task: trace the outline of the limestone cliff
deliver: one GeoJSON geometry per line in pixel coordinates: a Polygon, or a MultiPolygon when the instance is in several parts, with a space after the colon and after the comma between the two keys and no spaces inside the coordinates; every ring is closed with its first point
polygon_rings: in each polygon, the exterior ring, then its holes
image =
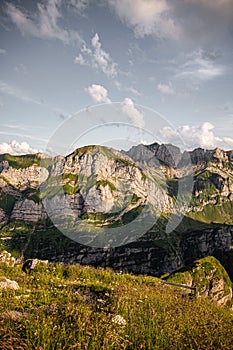
{"type": "MultiPolygon", "coordinates": [[[[127,152],[120,152],[106,147],[90,146],[78,149],[66,157],[60,156],[53,159],[39,154],[17,157],[6,155],[0,155],[0,248],[13,252],[15,256],[36,257],[55,261],[74,262],[99,266],[111,266],[115,269],[157,275],[166,272],[171,272],[198,258],[213,255],[220,257],[226,268],[233,260],[232,248],[233,244],[233,151],[225,151],[217,149],[209,151],[198,149],[191,152],[181,152],[176,146],[155,144],[148,146],[137,145],[127,152]],[[155,223],[150,226],[142,237],[135,235],[136,239],[127,241],[121,240],[121,246],[114,248],[98,248],[85,246],[66,237],[54,227],[52,219],[66,221],[68,226],[76,228],[80,221],[88,227],[88,236],[91,231],[102,232],[105,227],[120,227],[124,236],[124,227],[138,218],[147,206],[155,219],[155,223]],[[193,180],[190,199],[184,185],[181,196],[179,190],[190,175],[193,180]],[[171,233],[166,228],[171,217],[176,222],[171,233]],[[182,207],[177,205],[179,195],[184,200],[182,207]]],[[[140,219],[136,226],[136,230],[140,228],[140,219]]]]}

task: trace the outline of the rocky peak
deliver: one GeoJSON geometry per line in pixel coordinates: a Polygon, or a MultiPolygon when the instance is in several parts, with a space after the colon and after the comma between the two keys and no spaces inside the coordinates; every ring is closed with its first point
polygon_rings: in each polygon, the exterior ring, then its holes
{"type": "Polygon", "coordinates": [[[159,145],[158,143],[154,143],[150,145],[142,145],[134,146],[126,153],[135,161],[142,163],[146,161],[150,166],[154,166],[158,167],[160,165],[165,165],[169,167],[176,168],[181,159],[182,155],[180,148],[170,144],[163,144],[159,145]]]}

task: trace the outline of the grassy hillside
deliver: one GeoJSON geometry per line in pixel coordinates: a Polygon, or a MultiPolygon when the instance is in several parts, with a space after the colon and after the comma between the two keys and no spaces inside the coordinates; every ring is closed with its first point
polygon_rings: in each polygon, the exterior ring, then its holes
{"type": "Polygon", "coordinates": [[[218,306],[210,300],[201,297],[197,299],[185,297],[174,291],[173,287],[163,285],[159,279],[151,277],[134,276],[129,274],[117,274],[109,270],[97,269],[75,265],[66,266],[61,264],[43,266],[39,266],[29,276],[23,273],[20,266],[10,267],[2,263],[0,267],[0,275],[18,282],[20,288],[15,291],[0,290],[0,349],[8,350],[12,349],[23,350],[64,350],[68,349],[93,350],[105,349],[109,350],[132,349],[136,350],[141,349],[153,350],[158,349],[231,349],[233,341],[233,313],[228,309],[218,306]]]}

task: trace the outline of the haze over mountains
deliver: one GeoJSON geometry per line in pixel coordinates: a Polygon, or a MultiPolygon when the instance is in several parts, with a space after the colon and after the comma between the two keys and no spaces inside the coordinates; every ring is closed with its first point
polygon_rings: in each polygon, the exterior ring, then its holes
{"type": "Polygon", "coordinates": [[[6,249],[21,259],[30,257],[47,258],[53,261],[76,262],[101,266],[111,266],[115,269],[158,275],[164,272],[173,271],[198,258],[210,255],[218,257],[232,276],[233,272],[231,267],[233,239],[233,151],[195,149],[190,152],[182,152],[173,145],[160,145],[155,143],[148,146],[139,145],[131,148],[128,152],[121,152],[102,146],[90,146],[79,148],[66,157],[60,156],[52,158],[40,154],[20,156],[13,156],[6,154],[0,156],[0,223],[1,227],[0,240],[1,249],[6,249]]]}

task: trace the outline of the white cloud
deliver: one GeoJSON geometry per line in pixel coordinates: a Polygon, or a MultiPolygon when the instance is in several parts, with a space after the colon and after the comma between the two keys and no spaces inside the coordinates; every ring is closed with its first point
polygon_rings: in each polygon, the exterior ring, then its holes
{"type": "Polygon", "coordinates": [[[108,90],[102,86],[100,85],[92,84],[92,85],[85,89],[95,102],[102,103],[110,103],[111,101],[108,97],[108,90]]]}
{"type": "Polygon", "coordinates": [[[88,64],[87,60],[86,62],[82,54],[80,53],[79,55],[75,57],[74,62],[75,63],[82,65],[88,65],[88,64]]]}
{"type": "Polygon", "coordinates": [[[116,77],[117,75],[117,65],[112,59],[109,53],[108,53],[102,49],[102,45],[98,34],[97,33],[92,37],[91,42],[91,48],[88,48],[84,43],[81,49],[81,53],[75,58],[74,62],[79,64],[82,65],[87,65],[97,69],[100,69],[107,77],[112,78],[116,77]]]}
{"type": "Polygon", "coordinates": [[[1,48],[0,49],[0,54],[6,54],[6,50],[1,48]]]}
{"type": "Polygon", "coordinates": [[[8,153],[13,155],[17,155],[30,154],[38,153],[38,150],[36,149],[31,148],[29,144],[26,142],[18,142],[15,140],[14,140],[10,143],[0,143],[0,154],[8,153]]]}
{"type": "Polygon", "coordinates": [[[186,149],[193,149],[199,147],[206,149],[213,149],[219,147],[224,149],[228,149],[233,146],[233,139],[227,137],[221,138],[215,135],[214,130],[214,125],[208,122],[206,122],[199,126],[195,125],[193,126],[185,125],[181,126],[176,129],[169,127],[165,127],[160,130],[161,140],[163,142],[169,142],[186,149]]]}
{"type": "Polygon", "coordinates": [[[169,84],[163,84],[161,83],[157,85],[157,87],[158,91],[159,91],[163,94],[170,95],[175,94],[175,92],[171,84],[167,85],[169,84]]]}
{"type": "Polygon", "coordinates": [[[37,4],[37,12],[30,16],[25,12],[22,11],[18,8],[12,3],[6,3],[6,11],[8,15],[24,36],[26,34],[31,36],[43,39],[56,39],[60,40],[65,43],[69,43],[75,41],[82,42],[80,35],[76,32],[67,30],[60,27],[58,23],[62,16],[60,9],[62,2],[61,0],[48,0],[37,4]]]}
{"type": "Polygon", "coordinates": [[[129,27],[133,29],[136,36],[139,37],[143,37],[146,35],[154,34],[160,37],[176,37],[179,31],[172,18],[169,17],[170,13],[170,7],[167,0],[108,0],[109,5],[112,7],[123,23],[124,22],[129,27]]]}
{"type": "Polygon", "coordinates": [[[29,96],[24,92],[2,81],[0,81],[0,92],[4,93],[4,94],[12,96],[24,102],[28,102],[38,104],[42,104],[42,102],[32,98],[29,96]]]}
{"type": "Polygon", "coordinates": [[[195,81],[207,81],[216,78],[225,74],[225,69],[223,66],[219,65],[215,62],[215,57],[213,57],[209,54],[202,50],[197,51],[193,52],[186,57],[186,61],[179,66],[174,78],[185,79],[189,79],[195,81]]]}
{"type": "Polygon", "coordinates": [[[225,144],[232,148],[233,148],[233,139],[228,137],[224,137],[223,140],[225,144]]]}
{"type": "Polygon", "coordinates": [[[133,87],[126,87],[125,90],[132,93],[137,96],[141,96],[141,94],[138,90],[133,87]]]}
{"type": "Polygon", "coordinates": [[[122,104],[122,111],[127,115],[134,126],[140,129],[143,129],[145,125],[143,113],[140,112],[135,106],[133,101],[129,98],[125,98],[122,104]]]}

